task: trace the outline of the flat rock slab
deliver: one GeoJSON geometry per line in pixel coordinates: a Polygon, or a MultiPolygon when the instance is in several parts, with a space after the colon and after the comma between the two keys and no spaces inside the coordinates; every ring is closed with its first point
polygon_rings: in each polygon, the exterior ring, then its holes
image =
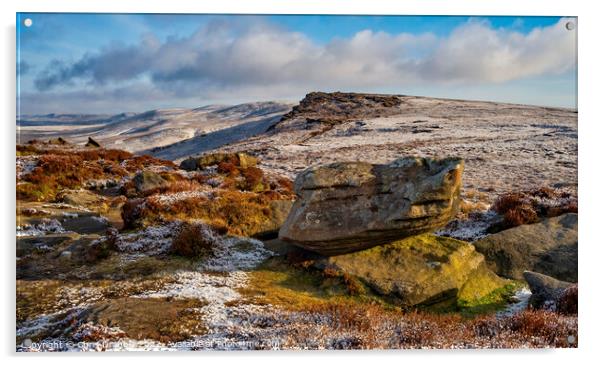
{"type": "Polygon", "coordinates": [[[539,223],[515,227],[486,237],[474,243],[475,249],[484,255],[490,268],[499,275],[518,280],[523,280],[523,271],[532,271],[551,276],[557,279],[572,282],[577,282],[578,276],[577,266],[578,262],[578,214],[569,213],[560,216],[546,219],[539,223]]]}
{"type": "Polygon", "coordinates": [[[458,301],[472,302],[481,299],[495,290],[504,286],[508,283],[496,275],[486,267],[483,256],[474,250],[473,246],[466,242],[450,238],[424,234],[358,252],[324,258],[316,264],[323,267],[329,266],[360,279],[379,294],[396,298],[405,306],[428,305],[452,299],[458,301]]]}
{"type": "Polygon", "coordinates": [[[415,157],[404,157],[385,165],[375,165],[364,162],[343,162],[310,168],[299,174],[295,181],[295,192],[299,196],[279,233],[279,238],[323,255],[334,255],[357,251],[437,229],[445,225],[457,213],[464,161],[459,158],[434,159],[415,157]]]}

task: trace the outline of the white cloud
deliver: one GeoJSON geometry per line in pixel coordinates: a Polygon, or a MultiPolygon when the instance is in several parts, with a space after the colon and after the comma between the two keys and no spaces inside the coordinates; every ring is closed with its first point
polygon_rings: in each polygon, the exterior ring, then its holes
{"type": "Polygon", "coordinates": [[[576,34],[565,28],[566,19],[561,19],[557,24],[543,28],[536,28],[525,34],[509,29],[494,29],[485,21],[471,20],[455,29],[446,37],[437,37],[432,34],[392,34],[364,30],[349,38],[337,38],[324,45],[317,44],[301,33],[288,31],[265,23],[237,24],[222,22],[209,24],[188,37],[161,41],[150,34],[134,46],[116,45],[88,54],[74,63],[55,62],[37,75],[36,84],[40,93],[30,93],[27,97],[32,98],[61,85],[72,85],[83,90],[97,90],[93,94],[98,97],[100,85],[109,99],[125,84],[140,82],[139,87],[130,90],[155,88],[154,97],[218,99],[228,95],[232,98],[254,95],[258,98],[281,99],[286,96],[305,93],[310,90],[372,90],[396,88],[401,90],[411,85],[463,83],[470,84],[498,83],[532,77],[565,73],[576,65],[576,34]]]}

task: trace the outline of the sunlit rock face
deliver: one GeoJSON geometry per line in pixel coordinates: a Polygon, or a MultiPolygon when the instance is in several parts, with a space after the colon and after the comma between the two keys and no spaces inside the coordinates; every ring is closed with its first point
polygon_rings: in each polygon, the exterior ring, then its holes
{"type": "Polygon", "coordinates": [[[464,162],[459,158],[436,159],[415,157],[404,157],[385,165],[372,164],[365,162],[343,162],[309,168],[300,174],[295,181],[295,192],[299,196],[279,234],[281,239],[323,255],[336,255],[365,249],[436,229],[445,225],[457,213],[464,162]]]}

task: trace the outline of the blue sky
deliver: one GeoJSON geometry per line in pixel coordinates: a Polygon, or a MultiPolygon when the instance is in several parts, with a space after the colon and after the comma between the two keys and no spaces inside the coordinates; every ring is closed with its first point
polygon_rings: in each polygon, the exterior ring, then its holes
{"type": "Polygon", "coordinates": [[[193,107],[215,103],[227,104],[261,100],[297,100],[311,90],[395,93],[457,98],[491,100],[554,106],[576,107],[576,30],[567,30],[565,25],[571,18],[549,17],[450,17],[428,16],[275,16],[112,14],[84,14],[22,13],[17,15],[17,28],[20,110],[22,114],[45,113],[112,113],[170,107],[193,107]],[[30,28],[22,24],[26,17],[34,22],[30,28]]]}

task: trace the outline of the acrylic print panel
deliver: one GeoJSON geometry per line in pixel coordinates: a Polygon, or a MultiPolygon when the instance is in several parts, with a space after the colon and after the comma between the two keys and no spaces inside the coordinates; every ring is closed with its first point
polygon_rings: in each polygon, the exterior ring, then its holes
{"type": "Polygon", "coordinates": [[[573,17],[532,17],[208,15],[18,13],[17,18],[17,112],[16,342],[18,351],[336,349],[480,348],[577,347],[577,142],[576,71],[577,19],[573,17]]]}

